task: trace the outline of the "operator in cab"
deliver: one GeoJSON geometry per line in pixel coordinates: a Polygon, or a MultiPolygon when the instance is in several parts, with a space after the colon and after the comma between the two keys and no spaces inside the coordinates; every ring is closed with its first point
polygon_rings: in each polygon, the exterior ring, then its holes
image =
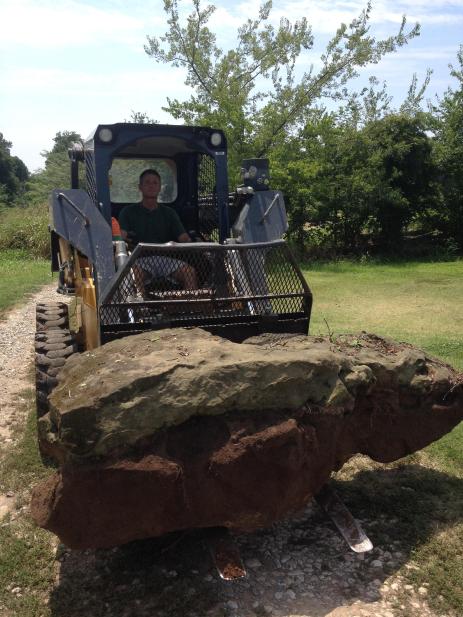
{"type": "MultiPolygon", "coordinates": [[[[161,177],[155,169],[145,169],[139,177],[139,188],[142,197],[141,202],[127,206],[120,212],[119,221],[123,240],[136,244],[140,242],[160,244],[177,242],[182,243],[191,242],[191,238],[185,230],[175,210],[163,204],[158,203],[158,197],[161,190],[161,177]]],[[[143,257],[139,260],[141,268],[148,271],[154,278],[171,277],[181,285],[183,289],[198,289],[197,275],[195,269],[183,261],[165,256],[157,256],[152,258],[143,257]]]]}

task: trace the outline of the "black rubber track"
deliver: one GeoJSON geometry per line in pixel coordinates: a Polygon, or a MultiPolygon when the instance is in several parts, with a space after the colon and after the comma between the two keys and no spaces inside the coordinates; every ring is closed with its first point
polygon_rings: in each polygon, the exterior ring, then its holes
{"type": "Polygon", "coordinates": [[[35,336],[35,362],[37,417],[41,417],[49,411],[48,397],[52,390],[57,384],[57,376],[69,357],[78,351],[74,336],[68,329],[68,316],[67,305],[63,303],[55,303],[51,304],[37,304],[36,317],[37,332],[35,336]]]}

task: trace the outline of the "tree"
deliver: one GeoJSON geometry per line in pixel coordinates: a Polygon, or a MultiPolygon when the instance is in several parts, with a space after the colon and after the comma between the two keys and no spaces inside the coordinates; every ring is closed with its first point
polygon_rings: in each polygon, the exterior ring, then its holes
{"type": "Polygon", "coordinates": [[[81,136],[77,133],[73,131],[58,131],[53,139],[54,144],[51,151],[45,151],[40,154],[48,160],[51,154],[62,153],[67,153],[69,148],[71,148],[74,143],[83,141],[82,140],[81,136]]]}
{"type": "Polygon", "coordinates": [[[416,73],[412,75],[412,80],[407,93],[407,97],[404,100],[399,110],[400,114],[411,116],[423,115],[422,105],[425,93],[430,81],[432,73],[432,70],[428,68],[426,72],[426,76],[420,87],[416,73]]]}
{"type": "Polygon", "coordinates": [[[313,36],[306,17],[293,23],[283,17],[277,28],[268,23],[272,5],[271,0],[264,2],[256,19],[248,19],[238,30],[236,47],[225,52],[217,46],[215,34],[206,25],[216,7],[210,5],[203,9],[199,0],[193,0],[194,10],[183,23],[178,10],[178,0],[164,0],[164,9],[167,14],[169,29],[163,37],[149,37],[145,52],[157,61],[186,69],[186,83],[194,92],[189,100],[182,102],[168,97],[166,111],[189,124],[207,124],[223,128],[227,134],[231,163],[237,166],[242,157],[267,155],[283,136],[300,129],[314,102],[323,97],[337,97],[348,80],[357,75],[357,69],[371,63],[376,63],[386,54],[405,44],[420,32],[417,24],[407,32],[405,17],[396,35],[377,41],[369,34],[370,3],[350,25],[341,24],[321,57],[321,67],[318,71],[312,67],[298,79],[294,65],[301,54],[313,47],[313,36]]]}
{"type": "Polygon", "coordinates": [[[379,81],[374,75],[369,78],[369,87],[362,88],[361,92],[354,92],[348,93],[346,89],[343,94],[345,99],[345,103],[339,106],[336,115],[338,120],[341,124],[356,129],[360,129],[369,122],[379,119],[391,111],[390,105],[393,97],[387,93],[387,84],[384,80],[381,85],[379,81]]]}
{"type": "Polygon", "coordinates": [[[45,167],[32,175],[27,188],[27,201],[34,204],[46,202],[51,191],[55,188],[64,188],[70,186],[70,161],[68,155],[68,150],[73,143],[82,141],[81,135],[73,131],[58,131],[53,139],[54,144],[52,150],[40,152],[45,159],[45,167]]]}
{"type": "Polygon", "coordinates": [[[272,175],[278,186],[282,188],[286,196],[289,219],[289,237],[299,255],[326,256],[335,254],[358,253],[362,248],[364,233],[371,225],[372,201],[376,186],[381,179],[376,168],[369,166],[370,145],[363,132],[345,123],[339,123],[336,115],[319,112],[312,117],[298,136],[285,139],[271,154],[272,175]]]}
{"type": "Polygon", "coordinates": [[[442,225],[447,236],[454,239],[460,250],[463,250],[463,45],[461,45],[457,55],[459,67],[450,66],[451,74],[459,82],[456,90],[449,88],[438,107],[434,108],[437,120],[435,128],[436,156],[439,167],[440,183],[442,197],[441,216],[442,225]]]}
{"type": "Polygon", "coordinates": [[[136,111],[132,110],[131,115],[129,119],[125,119],[124,122],[127,122],[141,124],[156,124],[159,122],[151,117],[145,112],[136,111]]]}
{"type": "Polygon", "coordinates": [[[426,125],[421,117],[411,118],[402,114],[392,114],[368,123],[361,130],[346,122],[339,123],[338,116],[333,113],[312,118],[298,136],[285,139],[271,154],[273,176],[286,195],[290,225],[289,235],[301,256],[308,251],[312,254],[358,253],[366,249],[366,241],[373,233],[377,236],[384,251],[391,252],[400,248],[403,233],[411,221],[427,220],[436,202],[436,168],[432,152],[432,141],[425,131],[426,125]]]}
{"type": "Polygon", "coordinates": [[[426,126],[421,115],[413,118],[403,114],[391,114],[380,120],[371,123],[364,128],[363,133],[369,144],[369,154],[367,165],[376,172],[377,179],[371,212],[384,247],[390,251],[400,246],[404,229],[413,218],[427,210],[433,203],[436,197],[435,186],[436,169],[433,161],[431,140],[426,133],[426,126]]]}
{"type": "Polygon", "coordinates": [[[24,188],[25,181],[28,179],[29,173],[27,168],[23,161],[17,157],[11,155],[11,151],[12,143],[6,140],[1,132],[0,135],[0,203],[4,203],[8,205],[12,205],[14,201],[19,195],[24,188]]]}

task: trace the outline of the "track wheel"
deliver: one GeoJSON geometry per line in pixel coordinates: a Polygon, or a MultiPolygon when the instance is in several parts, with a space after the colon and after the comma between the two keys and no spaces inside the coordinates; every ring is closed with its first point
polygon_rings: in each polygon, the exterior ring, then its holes
{"type": "Polygon", "coordinates": [[[49,410],[48,396],[57,384],[57,376],[68,358],[78,351],[74,335],[69,331],[67,305],[63,303],[55,303],[51,304],[37,304],[36,318],[37,331],[35,337],[35,363],[36,385],[37,418],[43,417],[49,410]]]}

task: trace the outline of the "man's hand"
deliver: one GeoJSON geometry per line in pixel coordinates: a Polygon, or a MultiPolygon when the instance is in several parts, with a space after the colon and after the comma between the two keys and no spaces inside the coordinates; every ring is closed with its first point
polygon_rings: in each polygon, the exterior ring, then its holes
{"type": "Polygon", "coordinates": [[[135,232],[131,231],[125,233],[125,240],[127,244],[128,250],[132,252],[137,244],[136,236],[135,232]]]}

